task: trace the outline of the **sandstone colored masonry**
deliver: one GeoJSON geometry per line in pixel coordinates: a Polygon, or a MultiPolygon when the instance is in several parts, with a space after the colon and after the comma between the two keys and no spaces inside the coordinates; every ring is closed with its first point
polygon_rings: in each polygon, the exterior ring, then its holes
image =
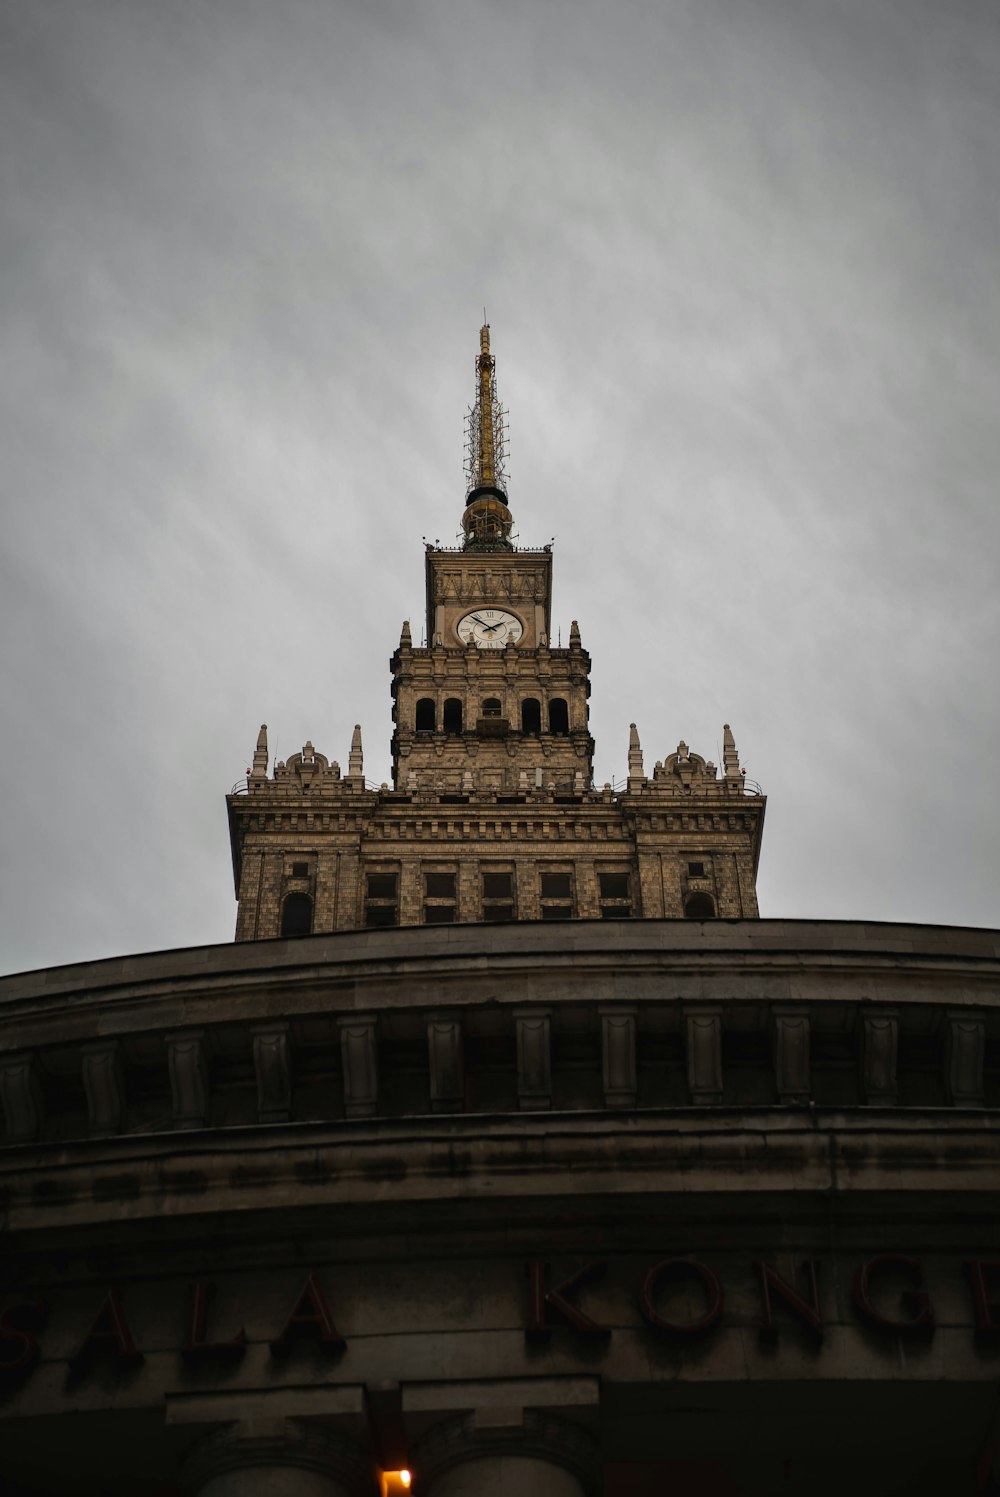
{"type": "Polygon", "coordinates": [[[460,547],[425,546],[426,616],[420,645],[405,622],[390,664],[393,708],[392,785],[375,786],[365,780],[361,727],[355,726],[345,772],[310,743],[271,767],[264,725],[246,779],[228,798],[240,940],[400,925],[573,919],[756,918],[756,877],[765,808],[764,795],[744,778],[731,728],[724,726],[721,768],[680,743],[646,775],[637,726],[631,725],[627,776],[619,786],[593,784],[594,741],[589,730],[590,658],[574,620],[565,647],[552,639],[552,547],[516,548],[502,475],[502,426],[495,398],[488,329],[483,329],[472,421],[472,462],[460,547]]]}

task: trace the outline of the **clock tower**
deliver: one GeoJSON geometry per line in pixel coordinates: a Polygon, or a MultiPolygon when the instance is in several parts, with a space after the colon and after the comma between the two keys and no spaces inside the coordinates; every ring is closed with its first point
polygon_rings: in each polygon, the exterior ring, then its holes
{"type": "Polygon", "coordinates": [[[392,748],[394,785],[406,789],[433,782],[445,793],[477,789],[508,797],[536,788],[580,792],[591,783],[594,744],[589,732],[590,657],[581,647],[578,624],[571,625],[568,649],[550,648],[552,548],[523,549],[514,545],[504,477],[504,417],[496,393],[495,370],[488,325],[481,328],[476,370],[476,400],[469,413],[468,486],[460,546],[426,546],[426,647],[414,649],[408,623],[391,662],[394,730],[392,748]]]}
{"type": "Polygon", "coordinates": [[[391,661],[392,785],[373,786],[365,779],[361,728],[355,725],[345,773],[311,744],[269,770],[267,731],[262,726],[247,779],[228,798],[238,910],[236,940],[427,924],[583,919],[744,918],[758,915],[755,881],[766,800],[741,771],[732,732],[724,726],[722,770],[681,743],[646,775],[636,724],[630,726],[626,777],[618,784],[593,785],[594,743],[589,730],[590,660],[574,620],[566,644],[551,638],[552,547],[523,548],[515,542],[504,471],[505,423],[497,392],[489,326],[482,327],[475,367],[475,396],[468,419],[466,498],[459,544],[425,546],[426,616],[420,645],[406,621],[391,661]]]}

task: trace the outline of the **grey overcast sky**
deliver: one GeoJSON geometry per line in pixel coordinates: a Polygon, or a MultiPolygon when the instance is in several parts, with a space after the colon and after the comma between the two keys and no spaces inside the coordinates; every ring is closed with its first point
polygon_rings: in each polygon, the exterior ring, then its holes
{"type": "Polygon", "coordinates": [[[718,759],[723,721],[732,723],[743,764],[769,795],[759,887],[762,914],[1000,925],[1000,729],[996,663],[1000,638],[1000,6],[986,0],[232,0],[0,0],[0,234],[4,748],[0,957],[4,970],[230,939],[236,918],[223,796],[244,773],[261,721],[282,758],[306,741],[345,763],[353,723],[363,723],[367,778],[389,778],[389,657],[406,617],[420,634],[424,536],[451,541],[462,513],[462,425],[485,304],[511,427],[510,498],[522,544],[555,542],[555,622],[578,620],[593,663],[597,782],[624,776],[629,721],[638,722],[648,770],[681,739],[718,759]]]}

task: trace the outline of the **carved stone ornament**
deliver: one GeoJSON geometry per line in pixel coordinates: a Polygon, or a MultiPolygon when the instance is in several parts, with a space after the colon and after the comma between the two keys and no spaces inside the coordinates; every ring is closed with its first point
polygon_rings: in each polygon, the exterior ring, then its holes
{"type": "Polygon", "coordinates": [[[478,1423],[474,1413],[461,1415],[434,1426],[415,1443],[412,1454],[413,1467],[419,1478],[421,1492],[434,1497],[434,1484],[446,1472],[466,1463],[488,1462],[516,1457],[562,1468],[578,1480],[586,1497],[598,1497],[602,1483],[602,1468],[599,1446],[591,1432],[582,1426],[551,1414],[525,1410],[522,1423],[510,1424],[478,1423]]]}
{"type": "Polygon", "coordinates": [[[298,1489],[290,1473],[296,1469],[319,1473],[327,1477],[347,1497],[377,1497],[372,1458],[352,1440],[316,1420],[262,1419],[227,1425],[197,1440],[184,1460],[181,1471],[182,1489],[195,1495],[219,1478],[238,1473],[242,1479],[240,1487],[225,1482],[224,1490],[245,1492],[247,1497],[282,1492],[294,1497],[298,1489]],[[288,1477],[276,1481],[277,1472],[288,1471],[288,1477]],[[254,1474],[259,1472],[259,1488],[254,1474]]]}

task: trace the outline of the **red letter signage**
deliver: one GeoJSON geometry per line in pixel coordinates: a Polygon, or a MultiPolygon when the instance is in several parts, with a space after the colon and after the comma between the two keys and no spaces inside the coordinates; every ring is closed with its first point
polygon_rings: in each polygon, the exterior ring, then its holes
{"type": "Polygon", "coordinates": [[[853,1281],[852,1296],[855,1307],[862,1319],[875,1328],[905,1335],[920,1332],[928,1333],[933,1331],[934,1323],[933,1313],[928,1295],[922,1289],[922,1275],[919,1261],[907,1256],[884,1254],[865,1262],[858,1268],[853,1281]],[[894,1268],[912,1277],[917,1281],[913,1287],[903,1289],[901,1296],[902,1303],[916,1312],[909,1318],[904,1320],[889,1318],[877,1309],[870,1297],[870,1283],[872,1276],[881,1270],[894,1268]]]}
{"type": "Polygon", "coordinates": [[[187,1336],[182,1351],[186,1360],[206,1359],[214,1356],[237,1357],[243,1354],[246,1344],[245,1330],[241,1328],[234,1337],[227,1341],[211,1342],[207,1340],[207,1315],[208,1301],[215,1294],[216,1284],[202,1280],[191,1284],[191,1300],[187,1336]]]}
{"type": "Polygon", "coordinates": [[[15,1382],[27,1376],[39,1357],[39,1344],[33,1332],[40,1329],[44,1319],[43,1313],[39,1307],[30,1303],[21,1303],[8,1308],[0,1317],[0,1380],[6,1383],[15,1382]]]}
{"type": "Polygon", "coordinates": [[[71,1368],[79,1373],[101,1352],[110,1352],[119,1366],[126,1366],[141,1363],[144,1359],[143,1354],[136,1346],[126,1319],[117,1289],[110,1288],[93,1324],[70,1363],[71,1368]]]}
{"type": "Polygon", "coordinates": [[[341,1350],[347,1345],[338,1333],[321,1287],[314,1272],[310,1272],[305,1285],[295,1303],[282,1331],[277,1338],[270,1343],[272,1354],[277,1356],[287,1352],[294,1337],[306,1331],[315,1332],[321,1345],[330,1350],[341,1350]]]}
{"type": "Polygon", "coordinates": [[[764,1323],[761,1331],[766,1339],[777,1339],[777,1330],[772,1316],[771,1294],[776,1294],[803,1322],[821,1340],[823,1336],[823,1324],[819,1305],[816,1278],[816,1263],[812,1260],[804,1260],[803,1267],[808,1281],[811,1297],[811,1303],[807,1301],[769,1265],[763,1262],[753,1263],[759,1274],[764,1323]]]}
{"type": "Polygon", "coordinates": [[[687,1336],[696,1336],[707,1331],[719,1320],[724,1304],[723,1286],[715,1274],[705,1265],[697,1260],[682,1258],[673,1258],[662,1261],[647,1271],[640,1283],[639,1300],[640,1310],[647,1322],[654,1328],[687,1336]],[[705,1291],[707,1306],[704,1314],[695,1320],[684,1322],[671,1321],[659,1314],[655,1307],[655,1291],[658,1280],[662,1277],[678,1278],[693,1273],[701,1282],[705,1291]]]}
{"type": "Polygon", "coordinates": [[[545,1285],[548,1264],[534,1259],[527,1265],[529,1284],[527,1335],[538,1337],[549,1335],[552,1329],[550,1312],[561,1317],[562,1321],[585,1336],[606,1336],[611,1332],[597,1323],[564,1296],[584,1282],[603,1275],[607,1265],[604,1261],[587,1264],[554,1288],[546,1290],[545,1285]]]}
{"type": "Polygon", "coordinates": [[[1000,1275],[1000,1260],[971,1260],[962,1265],[970,1281],[976,1318],[976,1334],[981,1339],[994,1340],[1000,1337],[1000,1300],[992,1297],[989,1281],[991,1276],[1000,1275]]]}

